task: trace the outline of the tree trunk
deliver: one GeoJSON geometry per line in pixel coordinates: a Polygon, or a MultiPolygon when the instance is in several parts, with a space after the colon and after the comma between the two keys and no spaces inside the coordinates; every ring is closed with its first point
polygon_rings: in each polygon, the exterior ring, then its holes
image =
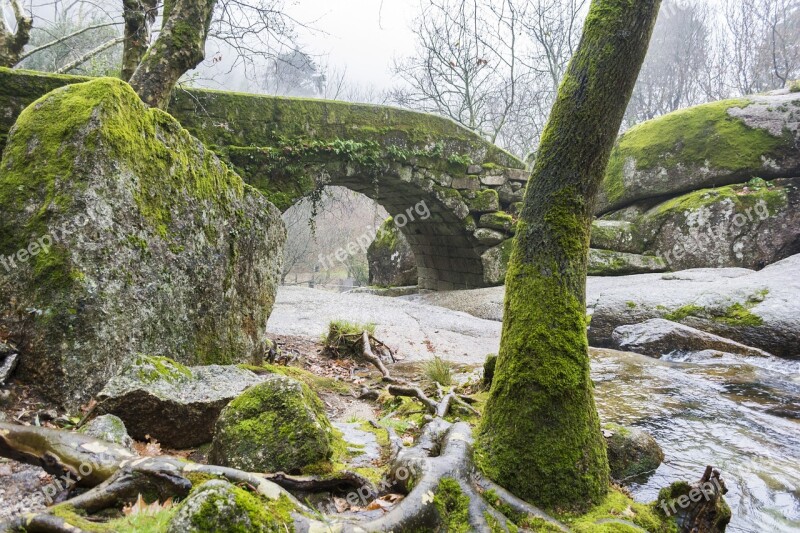
{"type": "Polygon", "coordinates": [[[10,29],[6,25],[4,21],[0,21],[0,67],[12,67],[19,62],[24,46],[29,42],[32,25],[32,20],[25,12],[21,0],[12,0],[10,1],[16,24],[16,30],[13,34],[10,29]]]}
{"type": "Polygon", "coordinates": [[[606,452],[592,392],[585,313],[587,262],[593,199],[600,184],[646,51],[659,9],[660,0],[593,0],[579,47],[566,72],[542,140],[521,213],[507,277],[503,332],[496,372],[476,445],[476,459],[487,476],[526,500],[548,508],[580,510],[599,502],[609,489],[609,475],[606,452]]]}
{"type": "Polygon", "coordinates": [[[172,89],[182,75],[195,67],[204,59],[206,39],[216,0],[178,0],[170,3],[169,17],[163,26],[160,35],[147,52],[131,78],[130,84],[146,104],[163,109],[167,107],[172,89]]]}
{"type": "Polygon", "coordinates": [[[123,16],[125,23],[124,33],[125,43],[123,51],[121,77],[124,81],[129,81],[149,48],[151,35],[151,27],[155,20],[157,12],[157,0],[123,0],[123,16]]]}

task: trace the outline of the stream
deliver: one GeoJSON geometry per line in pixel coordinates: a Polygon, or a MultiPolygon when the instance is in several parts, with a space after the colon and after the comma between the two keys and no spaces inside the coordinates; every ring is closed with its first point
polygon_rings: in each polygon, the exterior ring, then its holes
{"type": "MultiPolygon", "coordinates": [[[[627,482],[638,502],[655,501],[659,490],[677,480],[697,481],[708,463],[721,470],[730,492],[725,496],[734,513],[728,532],[777,533],[800,531],[800,362],[771,358],[668,358],[659,360],[631,353],[592,348],[592,372],[596,387],[597,404],[602,420],[641,427],[650,432],[664,449],[666,461],[647,482],[627,482]]],[[[376,323],[378,337],[390,343],[407,362],[428,360],[434,353],[457,363],[481,366],[487,353],[498,351],[501,324],[423,302],[361,294],[336,294],[310,289],[281,287],[268,327],[271,333],[319,338],[331,320],[340,319],[376,323]]],[[[487,298],[480,291],[462,291],[460,298],[487,298]]]]}
{"type": "Polygon", "coordinates": [[[592,372],[596,387],[596,399],[601,419],[644,428],[652,434],[664,449],[666,460],[650,479],[630,486],[637,501],[648,502],[657,499],[659,489],[681,479],[697,480],[708,463],[720,469],[730,492],[725,496],[734,514],[728,532],[800,532],[800,362],[775,359],[749,359],[734,357],[694,360],[685,357],[657,360],[643,356],[606,350],[593,350],[592,372]]]}

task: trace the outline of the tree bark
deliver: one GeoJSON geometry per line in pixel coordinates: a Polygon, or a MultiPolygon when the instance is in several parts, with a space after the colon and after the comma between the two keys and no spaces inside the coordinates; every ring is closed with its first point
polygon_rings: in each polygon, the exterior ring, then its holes
{"type": "Polygon", "coordinates": [[[0,67],[12,67],[20,61],[21,56],[24,46],[29,42],[32,25],[32,18],[27,15],[22,4],[21,0],[12,0],[10,1],[16,24],[16,31],[12,33],[2,20],[0,23],[0,67]]]}
{"type": "Polygon", "coordinates": [[[125,23],[124,34],[125,42],[122,59],[121,78],[125,81],[129,81],[146,53],[150,45],[151,29],[157,15],[157,0],[123,0],[123,16],[125,23]]]}
{"type": "Polygon", "coordinates": [[[599,502],[609,489],[609,475],[606,452],[594,401],[589,363],[585,313],[587,264],[593,199],[600,184],[645,54],[660,6],[660,0],[593,0],[579,47],[566,72],[542,139],[518,225],[506,282],[505,311],[500,351],[495,375],[476,445],[476,460],[489,477],[522,498],[545,508],[581,510],[599,502]]]}
{"type": "Polygon", "coordinates": [[[160,34],[143,58],[130,80],[130,84],[145,103],[151,106],[166,109],[172,89],[182,75],[196,66],[205,56],[205,44],[216,0],[178,0],[170,3],[169,17],[163,26],[160,34]]]}

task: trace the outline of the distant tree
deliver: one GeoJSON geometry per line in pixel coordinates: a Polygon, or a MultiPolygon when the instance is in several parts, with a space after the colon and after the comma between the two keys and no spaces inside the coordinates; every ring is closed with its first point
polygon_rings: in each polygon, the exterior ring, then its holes
{"type": "Polygon", "coordinates": [[[586,329],[586,284],[590,229],[595,195],[603,179],[608,160],[643,61],[661,0],[593,0],[580,43],[561,83],[558,96],[545,129],[520,216],[506,280],[506,295],[501,344],[494,379],[476,440],[476,461],[483,471],[517,496],[550,509],[584,509],[599,502],[609,489],[608,461],[593,396],[586,329]]]}
{"type": "MultiPolygon", "coordinates": [[[[23,49],[30,39],[30,32],[32,25],[32,18],[26,13],[21,0],[9,0],[11,9],[14,16],[14,25],[10,24],[4,17],[0,24],[0,66],[10,67],[19,62],[23,49]]],[[[0,11],[4,8],[1,3],[0,11]]]]}
{"type": "Polygon", "coordinates": [[[270,94],[313,97],[323,94],[326,83],[326,78],[313,58],[306,53],[296,48],[288,52],[280,53],[269,59],[263,75],[262,84],[263,89],[270,94]]]}
{"type": "Polygon", "coordinates": [[[712,64],[712,14],[707,5],[699,3],[688,3],[675,0],[666,0],[662,6],[661,13],[652,38],[650,47],[641,72],[626,115],[626,124],[635,124],[686,107],[704,102],[707,97],[703,82],[712,64]]]}

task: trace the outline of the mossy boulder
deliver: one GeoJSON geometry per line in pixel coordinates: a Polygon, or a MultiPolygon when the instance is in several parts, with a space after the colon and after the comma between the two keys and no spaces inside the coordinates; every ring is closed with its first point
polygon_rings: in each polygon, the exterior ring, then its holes
{"type": "Polygon", "coordinates": [[[612,153],[595,211],[602,214],[631,204],[640,200],[662,197],[671,197],[712,186],[743,183],[757,176],[767,179],[800,176],[800,152],[796,148],[800,139],[800,122],[797,117],[800,95],[780,90],[771,94],[715,102],[680,110],[633,127],[620,137],[612,153]]]}
{"type": "Polygon", "coordinates": [[[269,532],[274,533],[293,530],[293,522],[289,514],[293,507],[290,501],[284,496],[274,502],[267,502],[259,496],[225,481],[219,480],[210,480],[197,487],[181,505],[168,525],[167,533],[214,533],[221,532],[232,533],[269,532]]]}
{"type": "Polygon", "coordinates": [[[271,376],[263,383],[253,387],[231,402],[223,411],[217,422],[209,460],[212,463],[255,472],[278,472],[297,473],[310,466],[328,461],[333,453],[334,431],[324,412],[322,403],[315,393],[305,384],[293,379],[281,376],[271,376]]]}
{"type": "Polygon", "coordinates": [[[88,436],[123,446],[129,449],[133,449],[133,441],[128,434],[125,424],[119,417],[109,414],[96,417],[79,430],[80,432],[88,436]]]}
{"type": "Polygon", "coordinates": [[[367,256],[369,268],[369,284],[384,287],[402,287],[416,285],[418,280],[416,260],[410,245],[405,237],[395,224],[393,218],[389,216],[379,228],[376,238],[367,249],[367,256]]]}
{"type": "Polygon", "coordinates": [[[601,219],[593,222],[591,230],[591,247],[600,250],[608,250],[633,254],[643,254],[645,251],[645,242],[640,233],[636,224],[623,220],[605,220],[601,219]]]}
{"type": "Polygon", "coordinates": [[[652,272],[663,272],[667,270],[665,262],[660,257],[625,253],[607,250],[599,250],[591,249],[589,255],[588,273],[592,276],[615,276],[637,274],[652,272]]]}
{"type": "Polygon", "coordinates": [[[192,447],[211,442],[215,423],[224,407],[250,386],[260,383],[262,379],[254,373],[235,365],[225,366],[216,365],[193,367],[188,367],[164,357],[138,355],[121,372],[110,380],[98,395],[98,412],[112,414],[123,420],[132,436],[138,440],[145,441],[148,435],[166,446],[179,449],[192,447]]]}
{"type": "Polygon", "coordinates": [[[138,352],[167,356],[188,364],[254,361],[261,356],[266,336],[266,322],[273,306],[285,230],[278,211],[165,112],[147,108],[128,85],[116,79],[104,78],[58,88],[24,109],[10,132],[0,167],[0,255],[6,268],[0,268],[0,335],[20,341],[21,361],[19,376],[52,400],[75,407],[95,393],[138,352]]]}
{"type": "Polygon", "coordinates": [[[671,270],[711,267],[738,267],[758,269],[800,252],[800,178],[767,181],[754,179],[745,184],[699,190],[660,204],[645,212],[637,225],[647,237],[647,247],[666,261],[671,270]]]}
{"type": "Polygon", "coordinates": [[[609,463],[612,478],[618,481],[629,480],[633,478],[642,481],[652,475],[664,460],[664,454],[662,449],[650,434],[638,428],[622,426],[606,422],[603,426],[603,434],[606,439],[609,463]]]}

